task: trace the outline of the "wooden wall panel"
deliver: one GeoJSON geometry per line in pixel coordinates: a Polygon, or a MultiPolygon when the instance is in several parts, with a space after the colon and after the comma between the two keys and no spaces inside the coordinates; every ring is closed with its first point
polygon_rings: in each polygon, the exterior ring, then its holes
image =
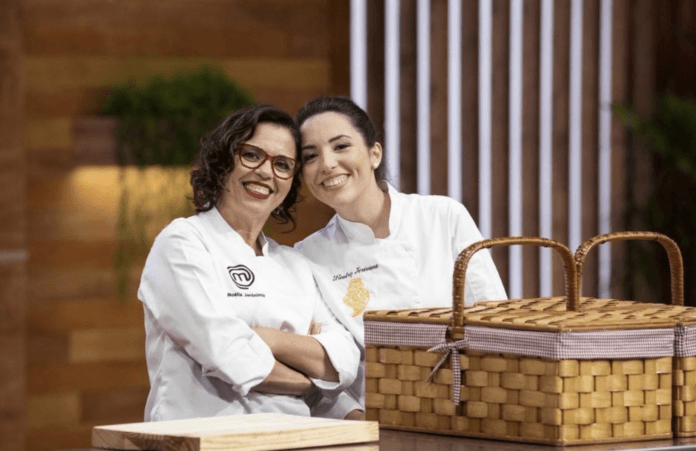
{"type": "Polygon", "coordinates": [[[27,278],[26,257],[26,155],[23,142],[25,84],[22,76],[24,60],[22,36],[22,14],[19,0],[0,1],[0,356],[0,448],[4,451],[23,451],[25,446],[26,374],[26,342],[24,326],[27,278]]]}
{"type": "MultiPolygon", "coordinates": [[[[384,102],[385,90],[384,86],[385,74],[385,63],[384,50],[385,46],[384,27],[385,19],[384,0],[374,0],[367,3],[367,46],[368,50],[367,61],[367,77],[368,81],[367,102],[367,112],[376,129],[382,143],[384,145],[384,121],[385,117],[384,102]]],[[[385,154],[394,150],[384,147],[385,154]]],[[[388,179],[392,174],[387,174],[388,179]]]]}
{"type": "MultiPolygon", "coordinates": [[[[585,240],[598,234],[598,194],[598,177],[599,157],[598,136],[599,104],[599,0],[585,0],[583,4],[584,9],[583,13],[582,100],[582,151],[581,176],[582,192],[581,239],[585,240]]],[[[598,292],[598,255],[596,251],[589,254],[586,260],[582,278],[582,292],[589,296],[597,296],[598,292]]]]}
{"type": "MultiPolygon", "coordinates": [[[[612,99],[617,102],[628,101],[630,80],[628,80],[630,57],[628,46],[630,39],[630,16],[629,12],[630,0],[614,0],[612,28],[612,99]]],[[[612,209],[611,230],[623,230],[627,228],[625,219],[626,197],[627,132],[625,127],[618,118],[613,117],[611,127],[612,171],[611,196],[612,209]]],[[[612,298],[625,299],[624,281],[626,266],[626,242],[614,242],[611,246],[611,262],[612,266],[611,289],[612,298]]]]}
{"type": "Polygon", "coordinates": [[[69,340],[69,362],[106,362],[143,360],[145,345],[145,331],[141,324],[135,327],[126,329],[120,329],[106,328],[86,330],[75,330],[70,333],[69,340]]]}
{"type": "MultiPolygon", "coordinates": [[[[523,191],[522,220],[522,234],[526,236],[539,236],[539,131],[540,59],[540,0],[525,0],[523,12],[523,40],[522,123],[522,187],[523,191]]],[[[523,247],[523,283],[522,292],[524,297],[539,297],[539,249],[532,247],[523,247]]]]}
{"type": "Polygon", "coordinates": [[[142,83],[154,76],[172,76],[183,71],[192,71],[204,65],[220,67],[226,74],[242,86],[252,90],[262,88],[283,87],[292,79],[292,88],[320,90],[329,86],[330,67],[327,59],[313,58],[235,58],[223,59],[201,58],[155,58],[92,56],[88,57],[71,55],[63,56],[40,56],[28,55],[26,63],[27,88],[30,92],[48,90],[103,87],[132,80],[137,83],[142,83]]]}
{"type": "Polygon", "coordinates": [[[479,100],[478,85],[479,81],[478,74],[478,61],[479,31],[478,18],[479,14],[478,2],[469,2],[466,7],[462,9],[462,75],[462,110],[461,114],[462,120],[461,128],[462,138],[462,201],[474,220],[478,223],[479,205],[478,189],[479,185],[479,155],[478,106],[479,100]]]}
{"type": "Polygon", "coordinates": [[[419,168],[417,166],[417,139],[418,135],[417,120],[418,107],[417,102],[417,13],[417,0],[405,0],[401,2],[400,17],[400,151],[401,155],[400,168],[401,179],[400,184],[400,191],[408,193],[417,193],[417,176],[419,168]]]}
{"type": "Polygon", "coordinates": [[[145,403],[149,390],[145,389],[125,389],[106,392],[91,392],[82,394],[81,399],[81,417],[83,421],[90,422],[96,422],[113,421],[114,418],[119,418],[118,423],[137,422],[142,421],[142,414],[145,410],[145,403]]]}
{"type": "MultiPolygon", "coordinates": [[[[569,79],[570,13],[570,2],[554,2],[554,9],[553,92],[552,161],[552,188],[553,192],[552,207],[552,239],[568,244],[568,160],[569,138],[569,79]]],[[[552,255],[552,294],[561,294],[565,292],[564,271],[562,263],[559,257],[552,255]]]]}
{"type": "Polygon", "coordinates": [[[34,428],[39,428],[51,426],[58,426],[74,424],[79,422],[80,418],[80,398],[77,392],[64,393],[34,396],[30,397],[27,403],[27,416],[29,424],[34,428]]]}
{"type": "MultiPolygon", "coordinates": [[[[26,426],[25,410],[26,406],[26,340],[22,331],[15,330],[11,332],[4,331],[0,333],[0,353],[2,357],[0,361],[0,432],[4,432],[0,437],[0,446],[3,450],[12,451],[22,451],[24,443],[24,430],[26,426]]],[[[22,300],[18,294],[13,298],[16,302],[22,300]]]]}
{"type": "MultiPolygon", "coordinates": [[[[509,175],[509,40],[510,0],[493,0],[492,62],[491,131],[491,169],[492,185],[491,200],[492,217],[491,221],[492,229],[492,237],[508,236],[509,203],[508,199],[509,175]]],[[[492,255],[506,289],[508,288],[509,248],[505,247],[492,248],[492,255]]]]}
{"type": "Polygon", "coordinates": [[[348,96],[350,95],[350,25],[350,0],[334,0],[329,2],[330,21],[329,30],[329,59],[332,71],[331,84],[331,90],[332,94],[348,96]]]}
{"type": "Polygon", "coordinates": [[[284,30],[295,35],[314,32],[318,29],[324,29],[325,17],[329,4],[329,0],[257,0],[207,1],[192,2],[188,0],[170,0],[164,5],[159,2],[150,1],[114,3],[97,0],[23,0],[23,6],[27,31],[49,25],[64,25],[78,29],[98,24],[104,27],[115,28],[160,28],[169,26],[176,28],[210,29],[225,31],[232,29],[251,29],[261,27],[284,30]]]}
{"type": "Polygon", "coordinates": [[[30,365],[34,364],[55,363],[68,360],[69,354],[69,341],[67,333],[54,333],[41,331],[29,333],[27,339],[27,363],[30,365]]]}
{"type": "MultiPolygon", "coordinates": [[[[24,70],[26,113],[18,116],[28,123],[15,142],[27,141],[28,172],[26,201],[20,202],[29,221],[20,228],[27,233],[30,259],[26,267],[29,283],[27,329],[27,349],[19,354],[28,361],[26,378],[22,377],[30,403],[27,443],[28,450],[89,447],[92,424],[141,421],[149,385],[144,358],[143,310],[136,297],[143,261],[136,261],[129,274],[128,300],[122,300],[116,295],[114,261],[120,190],[119,171],[113,166],[75,168],[86,163],[111,165],[114,146],[113,122],[87,117],[99,114],[110,85],[131,81],[142,82],[155,75],[168,76],[207,65],[219,67],[261,102],[272,103],[294,114],[308,99],[327,93],[349,94],[349,0],[219,0],[195,2],[184,0],[109,3],[101,0],[21,0],[26,59],[24,70]],[[67,412],[61,419],[53,417],[63,403],[67,412]]],[[[306,199],[298,205],[298,228],[285,234],[282,226],[268,229],[280,243],[291,244],[326,224],[333,212],[303,190],[306,199]]],[[[0,193],[11,193],[3,184],[11,178],[0,178],[0,193]]],[[[0,272],[0,292],[6,288],[3,265],[0,272]]],[[[8,159],[2,151],[0,142],[0,170],[8,159]]],[[[5,135],[4,122],[0,121],[0,131],[5,135]]]]}
{"type": "Polygon", "coordinates": [[[143,352],[143,361],[70,363],[65,362],[45,364],[28,365],[27,393],[30,397],[34,395],[57,394],[76,391],[81,392],[100,392],[125,389],[132,389],[149,388],[148,374],[143,352]]]}
{"type": "Polygon", "coordinates": [[[430,100],[430,186],[431,194],[440,195],[446,195],[448,184],[448,72],[447,48],[448,40],[447,0],[432,0],[430,16],[430,100]]]}
{"type": "MultiPolygon", "coordinates": [[[[655,57],[656,53],[655,42],[655,28],[656,0],[635,0],[631,13],[631,40],[630,44],[631,60],[630,102],[639,114],[647,117],[652,113],[656,79],[655,57]]],[[[627,179],[629,202],[634,208],[642,208],[650,192],[654,175],[652,161],[644,146],[636,136],[629,145],[629,160],[627,166],[630,170],[627,179]]],[[[632,288],[631,297],[639,301],[650,302],[655,301],[649,297],[649,290],[642,287],[639,280],[632,288]]],[[[633,230],[641,230],[645,228],[644,224],[633,222],[627,226],[633,230]]],[[[631,242],[626,244],[629,265],[633,262],[631,242]]]]}
{"type": "Polygon", "coordinates": [[[97,298],[91,299],[87,298],[78,300],[62,300],[41,305],[30,305],[27,312],[28,320],[28,329],[30,333],[40,331],[66,333],[75,330],[106,328],[112,328],[125,329],[143,321],[143,308],[141,302],[116,302],[109,298],[97,298]]]}

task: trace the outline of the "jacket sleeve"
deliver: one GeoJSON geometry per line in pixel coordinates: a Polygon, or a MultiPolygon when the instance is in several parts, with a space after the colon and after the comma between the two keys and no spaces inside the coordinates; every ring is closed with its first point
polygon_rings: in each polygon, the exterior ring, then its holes
{"type": "Polygon", "coordinates": [[[201,365],[204,375],[218,378],[230,384],[234,390],[245,396],[249,390],[263,381],[272,370],[275,360],[269,347],[244,321],[238,318],[230,303],[221,302],[226,298],[226,292],[217,276],[215,264],[197,230],[185,223],[173,223],[162,232],[155,241],[144,268],[138,295],[168,336],[194,360],[201,365]]]}
{"type": "MultiPolygon", "coordinates": [[[[465,277],[465,305],[469,305],[482,300],[504,300],[508,298],[502,281],[488,249],[483,249],[474,254],[469,263],[465,277]]],[[[461,204],[453,201],[450,204],[450,222],[452,229],[452,238],[453,254],[455,259],[468,246],[483,239],[481,233],[465,207],[461,204]]]]}
{"type": "Polygon", "coordinates": [[[312,336],[318,340],[326,352],[334,368],[339,376],[339,381],[333,382],[316,379],[312,379],[313,384],[321,390],[325,395],[334,396],[341,390],[351,385],[356,377],[360,360],[360,351],[353,336],[344,326],[340,324],[321,298],[318,288],[315,287],[315,304],[313,320],[321,325],[321,333],[312,336]]]}

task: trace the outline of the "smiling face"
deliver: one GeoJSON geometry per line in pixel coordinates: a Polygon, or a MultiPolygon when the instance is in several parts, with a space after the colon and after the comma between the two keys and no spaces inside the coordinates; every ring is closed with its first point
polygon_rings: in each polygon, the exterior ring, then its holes
{"type": "Polygon", "coordinates": [[[379,165],[382,155],[381,145],[377,143],[368,149],[361,134],[353,125],[348,116],[334,112],[325,112],[308,118],[301,126],[302,144],[301,158],[303,163],[302,171],[304,180],[310,191],[318,200],[328,205],[344,216],[341,212],[355,208],[367,196],[373,195],[379,190],[374,174],[374,168],[379,165]]]}
{"type": "MultiPolygon", "coordinates": [[[[225,188],[222,192],[217,205],[223,216],[241,219],[251,223],[265,223],[273,210],[280,205],[287,195],[292,185],[292,178],[285,180],[279,178],[274,175],[269,157],[259,168],[249,169],[241,163],[239,155],[234,154],[234,168],[227,177],[225,184],[225,188]]],[[[258,123],[254,135],[244,143],[263,150],[270,156],[282,155],[292,159],[296,158],[295,142],[291,133],[287,128],[273,123],[258,123]]]]}

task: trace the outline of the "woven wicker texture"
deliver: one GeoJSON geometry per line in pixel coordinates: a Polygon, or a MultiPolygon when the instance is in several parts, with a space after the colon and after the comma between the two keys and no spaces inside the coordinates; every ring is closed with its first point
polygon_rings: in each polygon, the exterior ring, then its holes
{"type": "MultiPolygon", "coordinates": [[[[696,354],[696,345],[692,328],[696,327],[696,309],[683,306],[683,260],[679,249],[675,242],[665,235],[652,232],[615,232],[591,238],[580,245],[575,254],[576,265],[578,270],[578,286],[579,286],[585,259],[590,250],[602,243],[629,240],[653,240],[659,242],[664,248],[668,256],[670,266],[672,305],[634,303],[617,307],[621,309],[628,308],[638,315],[648,318],[666,318],[679,323],[675,345],[673,398],[674,410],[674,433],[678,436],[696,436],[696,370],[694,358],[696,354]]],[[[596,310],[603,310],[602,306],[596,310]]]]}
{"type": "Polygon", "coordinates": [[[450,401],[452,386],[452,371],[447,364],[437,371],[431,383],[423,382],[439,359],[437,354],[428,353],[423,349],[366,347],[366,406],[368,419],[378,421],[382,425],[400,429],[423,430],[459,435],[486,437],[554,444],[575,444],[671,436],[671,407],[672,365],[671,358],[625,360],[555,361],[507,355],[495,355],[467,351],[459,356],[464,377],[460,404],[450,401]]]}
{"type": "MultiPolygon", "coordinates": [[[[667,253],[670,266],[672,305],[657,303],[643,303],[632,301],[620,301],[608,299],[580,298],[580,308],[584,311],[609,312],[624,311],[644,322],[669,320],[678,324],[675,347],[673,390],[674,416],[674,433],[678,436],[696,436],[696,347],[696,308],[683,306],[683,261],[678,247],[674,241],[664,235],[653,232],[614,232],[589,239],[580,245],[575,254],[579,288],[581,284],[581,278],[585,259],[590,251],[597,245],[613,241],[642,240],[656,241],[662,245],[667,253]]],[[[567,310],[564,297],[545,298],[498,302],[493,301],[476,304],[480,306],[530,310],[540,312],[567,310]]]]}
{"type": "MultiPolygon", "coordinates": [[[[366,405],[368,418],[388,427],[561,445],[671,437],[673,406],[673,364],[671,356],[652,358],[596,358],[555,360],[507,353],[480,352],[469,349],[455,349],[450,359],[419,346],[387,346],[366,341],[366,405]],[[459,402],[453,402],[454,387],[456,379],[460,379],[459,402]],[[459,373],[453,371],[454,363],[458,363],[459,373]]],[[[675,319],[666,309],[654,308],[650,314],[644,309],[627,307],[633,303],[579,297],[579,279],[575,258],[567,247],[554,241],[540,238],[510,237],[477,242],[463,251],[455,264],[453,295],[453,309],[431,309],[366,312],[365,321],[404,323],[404,328],[419,327],[415,324],[450,324],[449,340],[466,343],[466,328],[486,327],[495,329],[527,331],[531,334],[574,333],[675,328],[675,319]],[[478,303],[471,307],[464,307],[463,298],[466,268],[471,257],[480,249],[512,244],[522,244],[550,247],[560,255],[565,269],[566,295],[560,297],[478,303]]],[[[685,403],[679,408],[696,412],[696,404],[685,403]]],[[[696,389],[690,394],[696,403],[696,389]]],[[[679,377],[687,377],[682,369],[679,377]]]]}

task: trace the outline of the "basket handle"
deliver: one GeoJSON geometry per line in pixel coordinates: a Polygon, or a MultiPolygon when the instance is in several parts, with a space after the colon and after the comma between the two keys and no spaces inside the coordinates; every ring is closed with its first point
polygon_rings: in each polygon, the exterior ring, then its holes
{"type": "Polygon", "coordinates": [[[670,267],[671,279],[672,305],[683,306],[684,302],[683,271],[683,262],[680,250],[676,243],[670,238],[662,234],[656,232],[636,231],[624,231],[622,232],[613,232],[591,238],[582,243],[578,248],[575,254],[575,259],[577,270],[577,286],[579,292],[584,262],[589,251],[594,247],[600,244],[611,241],[642,240],[652,240],[657,241],[664,247],[667,252],[670,267]]]}
{"type": "Polygon", "coordinates": [[[544,238],[534,237],[523,237],[503,237],[484,240],[473,243],[460,253],[455,263],[453,278],[453,327],[458,328],[463,327],[464,315],[464,298],[465,276],[470,259],[477,251],[498,246],[523,245],[533,245],[552,248],[561,256],[565,270],[565,279],[567,302],[567,310],[572,311],[579,311],[579,297],[576,272],[576,266],[572,253],[568,247],[556,241],[544,238]]]}

